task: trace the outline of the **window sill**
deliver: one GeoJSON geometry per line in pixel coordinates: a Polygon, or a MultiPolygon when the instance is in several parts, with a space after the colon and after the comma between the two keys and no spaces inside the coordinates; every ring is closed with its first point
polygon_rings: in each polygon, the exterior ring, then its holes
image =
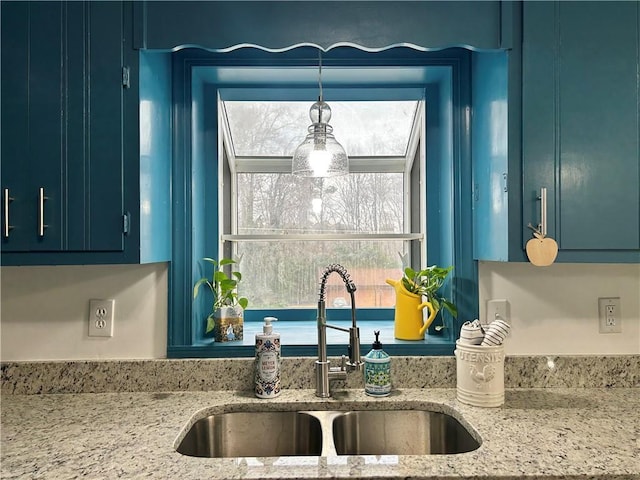
{"type": "MultiPolygon", "coordinates": [[[[360,332],[361,354],[364,355],[369,351],[374,340],[374,331],[380,331],[380,340],[385,351],[391,355],[413,355],[420,356],[431,355],[435,356],[452,355],[455,347],[455,340],[451,340],[448,335],[437,335],[427,334],[424,340],[408,341],[394,339],[393,322],[384,322],[372,320],[359,320],[358,325],[360,332]]],[[[262,333],[262,321],[245,322],[242,340],[214,343],[207,340],[191,346],[173,347],[168,348],[168,358],[201,358],[254,357],[255,333],[262,333]]],[[[274,331],[281,334],[282,356],[317,356],[317,321],[304,320],[306,321],[282,321],[274,324],[274,331]]],[[[327,333],[327,351],[329,356],[347,355],[348,333],[328,328],[327,333]]],[[[328,324],[348,328],[352,325],[350,321],[335,321],[327,320],[328,324]]]]}

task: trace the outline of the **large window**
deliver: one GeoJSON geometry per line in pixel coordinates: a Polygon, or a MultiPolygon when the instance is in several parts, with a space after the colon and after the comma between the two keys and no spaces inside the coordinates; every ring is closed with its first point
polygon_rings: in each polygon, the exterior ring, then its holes
{"type": "MultiPolygon", "coordinates": [[[[345,266],[357,285],[356,306],[363,354],[373,339],[373,330],[382,329],[386,350],[393,354],[428,355],[452,354],[461,322],[478,317],[477,272],[472,256],[472,194],[470,140],[470,54],[464,49],[425,53],[402,47],[375,53],[348,47],[336,48],[323,55],[324,99],[331,105],[334,134],[350,156],[350,175],[323,180],[291,176],[292,152],[304,138],[310,122],[307,111],[318,95],[317,49],[303,47],[282,53],[250,51],[211,54],[197,49],[173,52],[174,156],[172,177],[173,247],[168,357],[194,357],[253,356],[253,336],[264,314],[274,314],[282,320],[275,329],[283,334],[283,355],[317,355],[315,321],[320,271],[333,262],[345,266]],[[454,274],[442,288],[458,307],[458,320],[446,315],[436,323],[446,328],[430,328],[424,341],[406,342],[393,339],[394,292],[384,280],[399,277],[404,264],[416,268],[434,264],[454,267],[454,274]],[[193,283],[207,271],[203,257],[232,256],[240,260],[243,292],[251,302],[245,316],[245,339],[241,345],[212,344],[203,329],[211,306],[205,298],[192,299],[193,283]]],[[[331,323],[349,320],[349,298],[336,275],[328,284],[327,320],[331,323]]],[[[341,331],[329,340],[329,355],[343,354],[347,340],[341,331]]]]}
{"type": "MultiPolygon", "coordinates": [[[[252,309],[289,308],[315,308],[317,301],[317,284],[322,268],[332,263],[342,263],[347,269],[358,288],[355,299],[357,307],[394,308],[394,289],[385,282],[386,278],[400,279],[404,265],[422,265],[424,258],[411,258],[411,241],[422,241],[424,224],[411,225],[412,210],[418,219],[424,211],[424,198],[418,189],[412,189],[411,175],[420,177],[424,160],[418,152],[423,129],[423,109],[421,100],[405,101],[344,101],[331,103],[333,128],[350,157],[352,165],[350,175],[327,178],[302,178],[290,174],[292,153],[307,131],[309,102],[219,101],[220,124],[224,126],[220,140],[226,145],[223,168],[230,171],[230,187],[222,196],[218,215],[230,217],[222,224],[229,226],[222,238],[227,244],[225,250],[239,260],[244,279],[240,292],[251,298],[252,309]]],[[[349,307],[350,300],[340,283],[329,281],[327,303],[329,307],[349,307]]]]}

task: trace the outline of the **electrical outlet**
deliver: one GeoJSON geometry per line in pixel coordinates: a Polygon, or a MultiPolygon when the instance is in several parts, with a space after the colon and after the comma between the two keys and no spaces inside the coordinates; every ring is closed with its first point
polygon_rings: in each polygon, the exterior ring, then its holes
{"type": "Polygon", "coordinates": [[[598,298],[599,314],[599,333],[622,333],[621,314],[621,306],[620,297],[603,297],[598,298]]]}
{"type": "Polygon", "coordinates": [[[510,319],[509,304],[508,300],[504,299],[495,299],[487,301],[487,313],[485,322],[481,323],[486,326],[496,319],[500,319],[510,324],[510,319]]]}
{"type": "Polygon", "coordinates": [[[102,300],[92,299],[90,300],[89,319],[89,336],[113,337],[115,299],[102,300]]]}

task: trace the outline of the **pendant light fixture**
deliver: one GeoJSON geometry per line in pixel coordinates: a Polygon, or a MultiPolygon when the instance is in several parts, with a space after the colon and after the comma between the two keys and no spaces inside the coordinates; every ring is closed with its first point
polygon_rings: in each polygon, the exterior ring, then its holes
{"type": "Polygon", "coordinates": [[[322,68],[322,62],[321,53],[319,53],[319,73],[318,77],[319,89],[319,99],[311,107],[309,113],[312,124],[308,128],[308,133],[304,141],[298,146],[293,155],[292,174],[305,177],[329,177],[343,175],[349,172],[348,156],[341,144],[337,142],[332,133],[333,129],[328,123],[331,117],[331,110],[328,104],[323,101],[322,82],[321,78],[322,68]]]}

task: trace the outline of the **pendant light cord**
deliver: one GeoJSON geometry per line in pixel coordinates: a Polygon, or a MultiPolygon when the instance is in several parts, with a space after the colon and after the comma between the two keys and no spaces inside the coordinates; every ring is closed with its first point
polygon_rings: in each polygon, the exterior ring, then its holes
{"type": "Polygon", "coordinates": [[[323,94],[321,77],[322,71],[322,61],[321,50],[319,50],[319,73],[318,77],[319,89],[319,101],[322,102],[323,100],[323,94]]]}

